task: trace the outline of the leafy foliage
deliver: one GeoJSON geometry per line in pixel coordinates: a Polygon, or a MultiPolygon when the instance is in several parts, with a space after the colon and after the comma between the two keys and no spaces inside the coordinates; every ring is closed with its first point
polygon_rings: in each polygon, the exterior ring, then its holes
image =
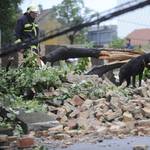
{"type": "Polygon", "coordinates": [[[120,94],[118,93],[123,93],[126,97],[131,98],[130,96],[131,94],[134,90],[133,88],[125,88],[127,87],[120,89],[112,87],[108,87],[108,88],[101,89],[101,88],[93,90],[92,91],[90,94],[90,96],[95,96],[101,98],[105,96],[107,92],[111,90],[115,93],[120,94]]]}
{"type": "MultiPolygon", "coordinates": [[[[150,79],[150,70],[149,69],[145,67],[145,69],[144,69],[142,78],[143,80],[150,79]]],[[[136,76],[136,82],[140,81],[139,80],[139,76],[136,76]]]]}
{"type": "Polygon", "coordinates": [[[78,95],[78,94],[82,93],[86,95],[89,95],[89,92],[87,91],[83,91],[83,89],[88,89],[89,86],[93,86],[93,83],[89,82],[86,82],[85,80],[81,80],[83,81],[77,85],[78,84],[71,84],[73,85],[69,88],[62,88],[61,91],[60,95],[52,100],[55,101],[53,102],[60,104],[62,103],[62,101],[68,98],[72,98],[74,95],[78,95]]]}
{"type": "Polygon", "coordinates": [[[10,122],[6,123],[6,119],[7,121],[6,117],[4,120],[1,116],[0,119],[0,128],[12,128],[12,123],[10,122]]]}
{"type": "MultiPolygon", "coordinates": [[[[84,6],[84,4],[83,0],[63,0],[62,3],[57,5],[58,6],[53,6],[52,11],[51,19],[55,18],[55,15],[61,25],[69,25],[73,26],[79,24],[79,23],[81,24],[83,23],[85,18],[92,12],[93,12],[92,10],[84,6]]],[[[66,36],[69,38],[70,42],[70,44],[73,44],[75,39],[79,37],[80,37],[84,36],[85,30],[83,29],[79,31],[78,29],[72,32],[68,35],[66,36]]]]}
{"type": "Polygon", "coordinates": [[[88,30],[89,29],[85,28],[76,33],[79,34],[81,34],[74,39],[74,44],[82,44],[86,42],[87,40],[88,42],[88,30]]]}
{"type": "MultiPolygon", "coordinates": [[[[87,67],[89,62],[89,58],[87,57],[83,57],[85,58],[78,58],[78,64],[77,65],[73,67],[74,74],[79,74],[79,75],[85,72],[83,71],[86,71],[86,67],[87,67]]],[[[84,43],[85,45],[84,49],[85,48],[93,48],[95,41],[91,41],[90,43],[86,42],[84,43]]]]}
{"type": "Polygon", "coordinates": [[[44,145],[41,146],[33,149],[36,150],[47,150],[51,147],[43,146],[44,145]]]}
{"type": "Polygon", "coordinates": [[[21,5],[22,0],[1,0],[0,3],[0,25],[2,40],[2,44],[7,43],[7,44],[11,44],[13,41],[13,31],[15,27],[17,19],[19,18],[19,15],[18,15],[20,11],[19,6],[20,3],[21,5]]]}
{"type": "MultiPolygon", "coordinates": [[[[41,111],[46,112],[48,109],[48,105],[40,102],[37,98],[33,98],[33,96],[26,101],[26,98],[31,91],[31,87],[35,89],[35,96],[40,92],[44,92],[42,91],[46,89],[48,90],[50,86],[57,87],[55,88],[62,86],[61,79],[63,80],[66,76],[66,72],[53,67],[48,67],[48,68],[45,66],[41,68],[37,67],[36,63],[33,59],[29,58],[27,61],[26,67],[21,67],[18,69],[11,69],[7,72],[3,71],[5,70],[0,69],[0,74],[1,78],[0,83],[0,108],[3,107],[7,110],[5,111],[11,112],[17,115],[19,114],[19,110],[21,109],[26,113],[41,111]]],[[[7,113],[7,117],[12,121],[10,124],[7,120],[7,119],[0,118],[0,127],[12,128],[11,127],[13,126],[13,122],[16,117],[10,113],[7,113]]],[[[15,125],[14,135],[18,135],[23,133],[20,127],[15,125]]]]}
{"type": "Polygon", "coordinates": [[[15,136],[19,136],[24,135],[24,133],[20,125],[17,124],[15,127],[15,130],[13,130],[13,135],[15,136]]]}
{"type": "Polygon", "coordinates": [[[114,37],[112,41],[111,39],[111,43],[113,43],[109,45],[109,48],[113,48],[118,49],[116,48],[120,49],[123,49],[124,47],[124,45],[125,39],[121,39],[121,38],[114,37]]]}
{"type": "Polygon", "coordinates": [[[145,67],[142,78],[144,80],[148,78],[149,80],[150,78],[150,71],[147,67],[146,69],[145,67]]]}
{"type": "MultiPolygon", "coordinates": [[[[113,40],[110,40],[111,44],[110,43],[109,48],[122,49],[124,48],[125,40],[126,39],[117,38],[119,37],[114,37],[113,40]]],[[[134,48],[135,46],[136,51],[140,51],[141,48],[139,46],[135,45],[134,48]]]]}
{"type": "Polygon", "coordinates": [[[135,47],[136,51],[140,51],[142,49],[137,45],[133,46],[135,47]]]}
{"type": "MultiPolygon", "coordinates": [[[[17,69],[11,69],[7,72],[3,71],[5,70],[0,69],[0,74],[1,78],[0,83],[0,108],[3,107],[9,112],[13,113],[7,113],[7,116],[11,122],[10,122],[5,118],[1,118],[0,116],[0,127],[6,128],[10,128],[15,127],[14,134],[15,135],[21,135],[24,133],[19,125],[13,124],[14,122],[15,116],[14,116],[19,114],[20,109],[27,113],[33,112],[42,111],[46,113],[49,108],[49,106],[42,101],[41,100],[41,99],[48,98],[47,94],[40,96],[37,94],[43,92],[46,90],[48,91],[51,86],[57,88],[62,86],[62,82],[66,80],[66,75],[69,70],[54,68],[56,67],[47,67],[45,66],[41,68],[38,67],[36,63],[32,58],[28,58],[27,62],[25,63],[26,67],[21,67],[17,69]],[[33,96],[30,98],[26,98],[31,91],[32,87],[35,91],[34,98],[33,96]]],[[[93,85],[92,84],[91,82],[87,82],[83,80],[81,83],[77,84],[72,84],[72,86],[67,88],[61,88],[60,94],[59,95],[54,97],[50,96],[48,97],[54,102],[58,104],[61,104],[64,100],[68,98],[72,98],[74,95],[78,95],[82,93],[88,97],[90,98],[93,96],[100,97],[98,98],[104,97],[106,93],[110,90],[111,90],[117,93],[121,92],[125,94],[125,96],[130,97],[130,94],[132,90],[131,88],[118,89],[113,88],[97,89],[93,89],[92,91],[88,88],[93,85]]],[[[92,48],[94,42],[90,42],[92,43],[84,43],[87,45],[84,47],[92,48]]],[[[81,63],[80,65],[85,65],[86,67],[86,60],[83,64],[81,63]]],[[[78,72],[80,71],[82,72],[81,68],[78,68],[78,72]]]]}

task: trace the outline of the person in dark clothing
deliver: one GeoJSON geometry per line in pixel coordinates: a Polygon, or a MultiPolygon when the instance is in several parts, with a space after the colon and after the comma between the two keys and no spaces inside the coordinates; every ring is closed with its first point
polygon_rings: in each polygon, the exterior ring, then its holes
{"type": "Polygon", "coordinates": [[[124,49],[131,49],[135,50],[135,47],[134,46],[130,44],[131,40],[130,38],[126,38],[126,46],[125,44],[124,49]]]}
{"type": "MultiPolygon", "coordinates": [[[[39,39],[38,38],[39,31],[38,24],[34,21],[39,11],[39,7],[35,4],[33,3],[28,6],[27,10],[23,16],[17,20],[17,23],[14,33],[15,44],[18,44],[22,42],[22,44],[25,44],[26,43],[25,40],[30,39],[35,40],[39,39]]],[[[24,55],[24,58],[27,57],[25,53],[23,52],[29,51],[27,50],[31,50],[31,46],[33,51],[34,52],[39,55],[40,55],[40,49],[39,44],[35,44],[37,45],[31,45],[26,49],[21,49],[20,52],[25,54],[24,55]]]]}

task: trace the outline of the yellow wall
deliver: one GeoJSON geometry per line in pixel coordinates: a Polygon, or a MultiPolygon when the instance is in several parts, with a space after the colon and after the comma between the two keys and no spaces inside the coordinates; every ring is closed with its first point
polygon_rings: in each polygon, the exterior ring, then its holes
{"type": "MultiPolygon", "coordinates": [[[[47,15],[37,22],[40,30],[45,30],[45,34],[46,33],[50,31],[60,27],[60,25],[56,19],[50,20],[50,14],[47,15]]],[[[69,39],[65,36],[67,35],[61,35],[63,36],[59,36],[52,39],[46,40],[48,41],[41,42],[42,45],[55,45],[68,44],[70,43],[69,39]]],[[[47,36],[51,34],[54,34],[55,32],[51,33],[46,35],[47,36]]]]}

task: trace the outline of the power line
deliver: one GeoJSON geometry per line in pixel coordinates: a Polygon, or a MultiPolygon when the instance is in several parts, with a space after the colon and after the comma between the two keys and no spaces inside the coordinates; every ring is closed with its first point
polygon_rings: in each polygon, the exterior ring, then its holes
{"type": "Polygon", "coordinates": [[[146,27],[150,27],[150,25],[141,24],[128,21],[118,19],[118,21],[129,23],[137,25],[146,26],[146,27]]]}
{"type": "MultiPolygon", "coordinates": [[[[135,29],[148,28],[150,27],[147,23],[149,23],[150,19],[149,18],[150,7],[148,6],[141,9],[136,10],[131,13],[126,13],[128,14],[123,15],[120,17],[118,17],[118,36],[123,38],[127,36],[129,36],[127,35],[135,30],[135,29]]],[[[127,0],[118,0],[118,4],[122,3],[127,0]]]]}
{"type": "MultiPolygon", "coordinates": [[[[117,7],[118,10],[113,12],[114,13],[110,13],[109,9],[108,11],[109,12],[105,15],[101,17],[100,18],[90,22],[86,22],[78,25],[73,26],[67,29],[65,29],[62,31],[58,31],[57,33],[47,36],[46,36],[41,39],[37,40],[31,39],[27,39],[26,41],[22,41],[26,43],[26,45],[22,45],[22,43],[18,45],[14,48],[8,51],[2,53],[1,52],[0,57],[8,56],[7,55],[15,52],[21,50],[19,49],[24,49],[28,47],[28,45],[34,45],[41,42],[45,41],[49,39],[51,39],[55,37],[60,36],[67,33],[72,31],[81,30],[82,28],[97,24],[101,22],[105,21],[120,15],[137,9],[143,7],[148,6],[146,5],[150,5],[150,0],[146,0],[146,1],[138,3],[128,7],[123,8],[125,9],[120,9],[120,7],[117,7]]],[[[131,0],[130,5],[136,2],[131,0]]],[[[127,3],[125,3],[122,7],[127,5],[127,3]]],[[[135,0],[138,1],[140,0],[135,0]]]]}

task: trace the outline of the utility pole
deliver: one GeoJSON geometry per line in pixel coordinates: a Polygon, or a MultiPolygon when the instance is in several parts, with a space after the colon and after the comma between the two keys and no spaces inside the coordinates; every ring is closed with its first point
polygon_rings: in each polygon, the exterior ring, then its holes
{"type": "MultiPolygon", "coordinates": [[[[0,54],[1,52],[1,28],[0,30],[0,54]]],[[[0,68],[2,63],[1,59],[0,57],[0,68]]]]}
{"type": "MultiPolygon", "coordinates": [[[[0,54],[1,52],[1,28],[0,30],[0,54]]],[[[0,59],[0,68],[1,66],[1,57],[0,59]]]]}

